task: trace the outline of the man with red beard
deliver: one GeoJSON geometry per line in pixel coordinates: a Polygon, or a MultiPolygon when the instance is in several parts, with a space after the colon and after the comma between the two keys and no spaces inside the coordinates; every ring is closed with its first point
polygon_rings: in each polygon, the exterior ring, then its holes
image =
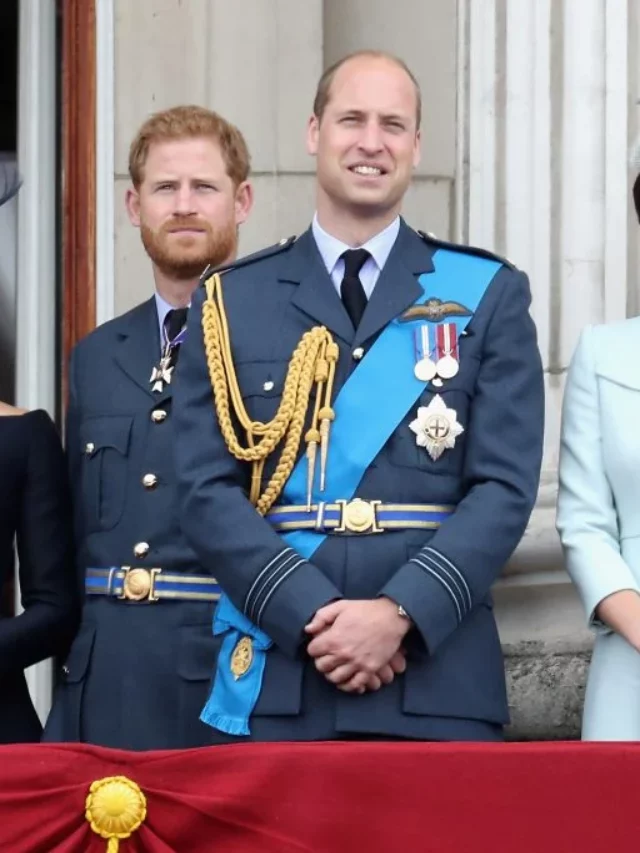
{"type": "Polygon", "coordinates": [[[209,629],[220,590],[212,574],[203,568],[180,530],[171,444],[173,429],[172,377],[185,333],[190,298],[206,265],[226,264],[236,256],[238,226],[248,218],[254,195],[248,179],[250,162],[246,143],[238,129],[214,112],[195,106],[181,106],[153,115],[144,123],[130,147],[129,168],[132,184],[125,197],[131,224],[140,229],[143,244],[152,264],[155,292],[151,299],[95,330],[75,348],[70,362],[67,449],[74,496],[78,571],[85,593],[82,625],[60,673],[60,680],[44,738],[50,741],[80,741],[123,749],[185,748],[210,742],[209,730],[199,720],[218,646],[209,629]]]}

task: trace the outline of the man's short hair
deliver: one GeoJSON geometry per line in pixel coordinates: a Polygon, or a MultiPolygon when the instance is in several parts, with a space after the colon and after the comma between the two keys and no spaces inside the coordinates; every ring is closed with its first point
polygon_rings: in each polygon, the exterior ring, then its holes
{"type": "Polygon", "coordinates": [[[144,168],[151,145],[158,142],[191,138],[209,137],[218,143],[226,166],[227,173],[237,187],[248,178],[250,167],[250,156],[246,142],[240,130],[217,113],[196,105],[181,105],[152,114],[142,125],[130,146],[129,157],[129,173],[136,190],[140,186],[144,178],[144,168]]]}
{"type": "Polygon", "coordinates": [[[313,110],[315,116],[320,121],[330,99],[332,83],[337,71],[345,64],[351,60],[361,58],[384,59],[396,65],[407,74],[414,86],[416,97],[416,129],[420,129],[422,109],[422,100],[420,86],[415,76],[404,61],[398,57],[385,51],[369,50],[361,50],[349,54],[342,58],[325,70],[319,81],[314,99],[313,110]]]}

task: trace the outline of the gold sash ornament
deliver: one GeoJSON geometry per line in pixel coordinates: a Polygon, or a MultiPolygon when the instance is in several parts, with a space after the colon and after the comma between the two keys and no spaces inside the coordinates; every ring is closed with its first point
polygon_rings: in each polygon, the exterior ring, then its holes
{"type": "Polygon", "coordinates": [[[128,839],[142,824],[146,817],[147,809],[146,798],[137,784],[124,776],[117,776],[103,778],[92,783],[86,801],[85,817],[94,832],[107,841],[106,853],[118,853],[120,840],[128,839]]]}
{"type": "Polygon", "coordinates": [[[220,428],[229,451],[236,459],[252,463],[250,499],[260,514],[265,515],[279,496],[295,465],[313,388],[316,388],[315,403],[310,427],[305,436],[308,469],[307,482],[307,502],[310,507],[318,450],[320,451],[320,491],[324,491],[331,422],[336,418],[331,405],[336,365],[340,351],[326,327],[314,327],[303,335],[291,357],[280,404],[274,418],[269,422],[252,421],[245,408],[232,357],[229,330],[223,299],[221,275],[216,273],[205,282],[206,298],[203,305],[202,324],[207,363],[220,428]],[[262,478],[265,461],[282,440],[284,443],[275,470],[266,487],[262,491],[262,478]],[[239,442],[232,419],[230,404],[241,427],[246,432],[246,447],[239,442]]]}

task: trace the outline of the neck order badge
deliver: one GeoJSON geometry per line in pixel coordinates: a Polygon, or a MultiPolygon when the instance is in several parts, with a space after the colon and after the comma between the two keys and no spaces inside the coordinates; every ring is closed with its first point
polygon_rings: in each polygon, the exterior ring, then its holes
{"type": "Polygon", "coordinates": [[[188,308],[171,309],[165,318],[162,331],[163,341],[163,355],[158,365],[153,369],[150,379],[152,386],[152,391],[159,393],[163,391],[165,385],[170,384],[177,359],[178,348],[186,336],[186,325],[188,308]]]}
{"type": "MultiPolygon", "coordinates": [[[[447,318],[449,344],[455,343],[470,321],[482,297],[501,264],[481,257],[440,249],[433,256],[435,271],[417,278],[424,291],[411,309],[385,329],[338,394],[332,431],[331,451],[324,490],[319,493],[314,482],[313,500],[329,503],[353,498],[364,473],[425,388],[426,382],[416,377],[415,321],[425,322],[427,308],[438,324],[447,318]],[[353,435],[359,433],[363,411],[377,411],[377,416],[359,441],[354,443],[353,435]],[[454,320],[444,307],[448,303],[455,303],[458,307],[454,320]],[[385,406],[379,406],[380,399],[385,399],[385,406]]],[[[238,735],[249,734],[249,719],[259,695],[266,661],[266,653],[272,642],[266,634],[253,624],[223,594],[214,617],[213,634],[224,636],[211,695],[201,715],[202,721],[226,733],[238,735]],[[245,636],[250,638],[253,656],[248,667],[238,676],[238,661],[234,662],[234,653],[245,636]]],[[[281,504],[307,504],[307,465],[303,456],[296,466],[283,491],[281,504]]],[[[288,545],[309,560],[325,539],[326,533],[309,530],[297,530],[283,535],[288,545]]]]}

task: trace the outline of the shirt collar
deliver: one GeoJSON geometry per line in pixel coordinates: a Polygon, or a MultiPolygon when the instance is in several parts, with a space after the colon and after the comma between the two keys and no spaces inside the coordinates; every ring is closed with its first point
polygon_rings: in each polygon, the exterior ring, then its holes
{"type": "MultiPolygon", "coordinates": [[[[342,253],[353,248],[326,232],[320,224],[316,212],[312,224],[312,232],[322,258],[329,274],[331,275],[342,253]]],[[[398,215],[385,229],[372,237],[361,247],[367,250],[372,257],[379,271],[384,267],[399,232],[400,224],[400,218],[398,215]]]]}
{"type": "Polygon", "coordinates": [[[156,291],[154,295],[155,296],[156,308],[160,330],[162,330],[167,315],[173,307],[156,291]]]}

